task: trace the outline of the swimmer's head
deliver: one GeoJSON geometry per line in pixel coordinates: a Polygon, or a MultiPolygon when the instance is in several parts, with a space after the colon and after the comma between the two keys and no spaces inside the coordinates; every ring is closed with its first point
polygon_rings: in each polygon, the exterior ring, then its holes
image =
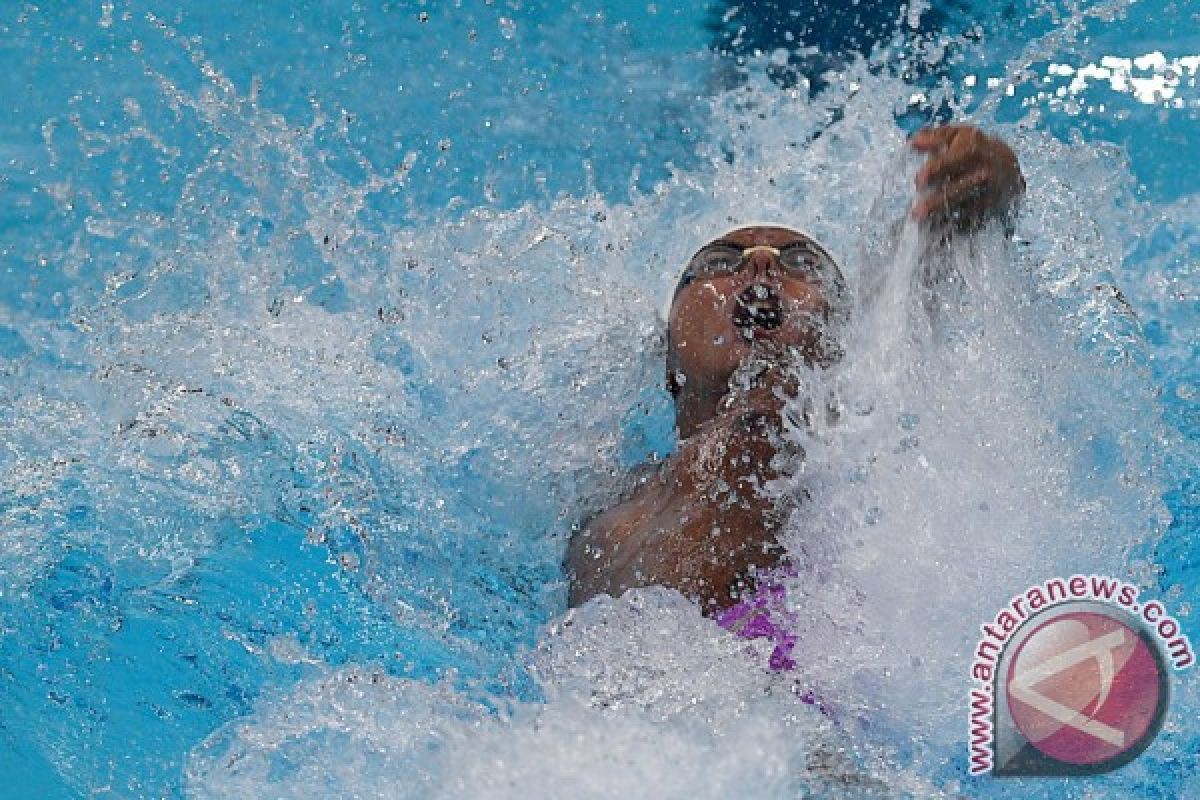
{"type": "Polygon", "coordinates": [[[774,358],[797,357],[811,364],[829,364],[841,355],[832,328],[845,307],[845,285],[837,264],[814,239],[791,229],[779,227],[747,227],[736,229],[704,245],[689,261],[675,290],[667,322],[667,385],[677,401],[701,399],[703,404],[726,393],[730,376],[750,357],[774,358]]]}

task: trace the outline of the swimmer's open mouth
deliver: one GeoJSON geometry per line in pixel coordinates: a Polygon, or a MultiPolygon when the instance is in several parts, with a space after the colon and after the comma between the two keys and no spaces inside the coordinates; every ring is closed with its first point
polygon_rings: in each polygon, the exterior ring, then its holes
{"type": "Polygon", "coordinates": [[[781,301],[776,290],[762,284],[754,284],[743,291],[737,296],[733,319],[735,325],[746,330],[756,328],[771,330],[779,328],[783,321],[783,311],[781,301]]]}

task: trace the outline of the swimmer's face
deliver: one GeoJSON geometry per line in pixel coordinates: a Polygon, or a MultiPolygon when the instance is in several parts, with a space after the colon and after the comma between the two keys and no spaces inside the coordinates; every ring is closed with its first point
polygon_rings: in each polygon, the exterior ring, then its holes
{"type": "Polygon", "coordinates": [[[686,267],[672,305],[669,321],[668,384],[674,392],[683,389],[724,393],[731,375],[747,357],[782,358],[791,353],[810,363],[827,362],[833,349],[826,340],[830,310],[829,289],[841,276],[829,255],[809,237],[788,228],[758,227],[737,230],[701,248],[686,267]]]}

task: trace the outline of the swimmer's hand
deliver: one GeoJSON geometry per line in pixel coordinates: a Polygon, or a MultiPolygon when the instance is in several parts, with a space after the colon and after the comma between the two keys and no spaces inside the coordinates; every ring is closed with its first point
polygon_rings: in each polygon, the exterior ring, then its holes
{"type": "Polygon", "coordinates": [[[910,144],[917,152],[927,155],[928,159],[916,175],[915,182],[918,195],[911,212],[914,219],[929,223],[932,227],[967,233],[977,230],[992,219],[1002,219],[1012,212],[1025,187],[1017,157],[1007,144],[971,125],[949,125],[923,129],[912,137],[910,144]]]}

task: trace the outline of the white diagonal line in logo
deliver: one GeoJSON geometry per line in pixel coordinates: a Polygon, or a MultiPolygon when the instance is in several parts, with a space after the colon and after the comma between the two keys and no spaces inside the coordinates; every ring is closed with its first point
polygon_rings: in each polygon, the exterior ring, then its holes
{"type": "Polygon", "coordinates": [[[1069,708],[1036,691],[1033,686],[1045,678],[1058,674],[1076,664],[1089,658],[1095,658],[1100,666],[1102,683],[1100,697],[1095,709],[1101,708],[1111,689],[1114,676],[1112,651],[1125,643],[1125,629],[1118,629],[1106,635],[1071,648],[1015,676],[1009,684],[1009,690],[1017,699],[1062,724],[1073,728],[1119,748],[1124,745],[1124,732],[1083,715],[1078,711],[1069,708]]]}

